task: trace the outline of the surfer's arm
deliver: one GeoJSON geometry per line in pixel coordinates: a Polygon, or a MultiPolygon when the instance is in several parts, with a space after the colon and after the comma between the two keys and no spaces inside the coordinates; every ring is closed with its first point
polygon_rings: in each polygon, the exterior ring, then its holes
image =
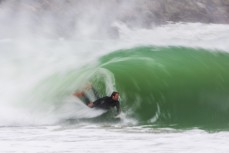
{"type": "Polygon", "coordinates": [[[118,116],[121,112],[120,104],[121,103],[117,102],[116,106],[117,112],[117,114],[118,116]]]}
{"type": "Polygon", "coordinates": [[[96,107],[100,105],[103,101],[106,101],[104,100],[108,97],[102,97],[104,98],[100,98],[93,102],[93,107],[96,107]]]}

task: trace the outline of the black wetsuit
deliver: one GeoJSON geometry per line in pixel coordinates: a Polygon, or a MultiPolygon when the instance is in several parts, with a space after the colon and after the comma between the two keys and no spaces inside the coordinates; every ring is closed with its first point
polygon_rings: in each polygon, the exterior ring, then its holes
{"type": "Polygon", "coordinates": [[[103,109],[108,110],[112,107],[116,107],[117,111],[117,113],[120,113],[120,105],[119,101],[116,101],[114,100],[110,97],[107,96],[99,99],[98,99],[94,102],[93,103],[93,104],[95,108],[99,108],[103,109]]]}

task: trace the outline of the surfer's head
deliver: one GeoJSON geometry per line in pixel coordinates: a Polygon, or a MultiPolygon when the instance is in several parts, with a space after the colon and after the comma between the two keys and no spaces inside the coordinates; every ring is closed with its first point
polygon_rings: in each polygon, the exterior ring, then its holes
{"type": "Polygon", "coordinates": [[[111,94],[111,97],[113,100],[118,101],[119,97],[119,93],[115,91],[111,94]]]}

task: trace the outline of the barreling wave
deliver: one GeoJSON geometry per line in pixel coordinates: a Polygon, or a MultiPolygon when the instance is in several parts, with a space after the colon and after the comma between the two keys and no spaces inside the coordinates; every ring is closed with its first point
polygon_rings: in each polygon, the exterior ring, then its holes
{"type": "Polygon", "coordinates": [[[66,102],[66,98],[74,92],[77,88],[81,89],[86,83],[91,82],[96,90],[97,89],[101,96],[108,95],[114,90],[118,90],[120,93],[122,109],[126,116],[137,121],[141,125],[188,127],[201,127],[206,128],[217,127],[229,127],[229,121],[229,54],[226,52],[201,49],[178,47],[153,47],[140,47],[116,51],[99,58],[98,63],[92,63],[80,69],[79,71],[71,69],[66,75],[54,74],[45,80],[31,92],[32,99],[27,98],[28,104],[35,103],[35,110],[42,106],[42,110],[47,109],[48,112],[53,112],[62,118],[91,118],[96,117],[96,121],[105,119],[103,118],[97,118],[100,113],[96,113],[85,107],[66,102]]]}
{"type": "Polygon", "coordinates": [[[142,124],[159,124],[168,126],[171,125],[194,127],[195,126],[203,127],[228,126],[229,122],[229,54],[225,52],[214,51],[210,51],[202,49],[198,49],[179,47],[167,47],[163,48],[157,47],[141,47],[137,48],[116,51],[101,58],[100,60],[102,68],[106,69],[112,73],[114,77],[116,87],[120,93],[123,110],[131,113],[127,114],[135,118],[142,124]]]}

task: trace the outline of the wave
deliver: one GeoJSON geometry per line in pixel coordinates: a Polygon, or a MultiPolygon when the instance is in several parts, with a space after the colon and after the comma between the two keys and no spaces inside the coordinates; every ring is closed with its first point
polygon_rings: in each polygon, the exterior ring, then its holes
{"type": "Polygon", "coordinates": [[[185,126],[227,126],[229,122],[229,66],[229,54],[224,52],[201,49],[178,47],[140,47],[130,49],[117,51],[100,58],[100,67],[106,69],[112,73],[115,80],[115,84],[118,91],[120,92],[122,105],[124,111],[129,112],[129,116],[136,118],[141,124],[153,124],[185,126]]]}
{"type": "Polygon", "coordinates": [[[24,99],[20,99],[16,109],[21,108],[26,109],[32,120],[36,119],[43,124],[54,124],[64,119],[73,119],[77,120],[81,118],[86,118],[79,121],[90,121],[96,118],[96,121],[104,121],[104,117],[98,118],[103,112],[92,111],[85,106],[79,103],[79,100],[71,96],[75,90],[82,88],[87,82],[91,82],[96,90],[98,90],[101,96],[109,95],[114,90],[120,91],[120,98],[122,109],[127,119],[135,120],[133,124],[158,126],[189,127],[228,127],[229,119],[229,62],[229,54],[226,52],[198,48],[176,47],[161,47],[147,46],[120,50],[112,52],[99,58],[98,60],[78,69],[70,69],[64,73],[54,73],[40,82],[28,93],[24,95],[24,99]]]}

